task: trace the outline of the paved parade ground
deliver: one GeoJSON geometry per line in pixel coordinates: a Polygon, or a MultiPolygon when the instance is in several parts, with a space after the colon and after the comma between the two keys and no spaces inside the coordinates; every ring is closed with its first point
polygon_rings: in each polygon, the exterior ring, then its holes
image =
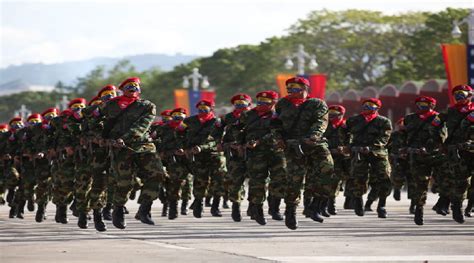
{"type": "MultiPolygon", "coordinates": [[[[127,205],[131,212],[127,217],[127,230],[116,230],[108,220],[108,231],[101,233],[96,232],[91,222],[88,230],[81,230],[76,226],[77,220],[70,215],[70,223],[66,225],[54,223],[54,210],[51,204],[48,210],[48,219],[40,225],[34,221],[34,213],[26,212],[24,220],[8,219],[8,207],[0,206],[0,263],[43,262],[224,262],[264,262],[268,261],[287,262],[345,262],[349,261],[370,262],[474,262],[474,218],[468,218],[465,224],[461,225],[453,221],[450,216],[444,217],[435,214],[430,208],[437,198],[431,194],[425,212],[425,226],[416,226],[407,211],[409,203],[406,199],[396,203],[391,197],[387,200],[388,219],[378,219],[375,212],[359,218],[351,211],[339,209],[339,214],[328,219],[322,224],[314,222],[301,216],[301,206],[298,212],[301,227],[295,231],[288,230],[283,223],[270,220],[266,226],[261,226],[245,217],[241,223],[234,223],[230,216],[230,209],[224,209],[222,218],[211,217],[207,207],[203,219],[194,219],[191,215],[179,217],[173,221],[160,217],[161,204],[157,203],[152,210],[156,226],[148,226],[135,221],[132,216],[138,208],[136,203],[130,201],[127,205]]],[[[338,197],[338,207],[342,206],[343,198],[338,197]]]]}

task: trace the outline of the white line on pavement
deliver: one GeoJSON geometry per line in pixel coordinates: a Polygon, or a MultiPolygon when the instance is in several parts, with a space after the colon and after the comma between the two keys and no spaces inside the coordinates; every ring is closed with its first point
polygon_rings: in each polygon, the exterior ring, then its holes
{"type": "Polygon", "coordinates": [[[458,261],[474,262],[474,255],[414,255],[412,256],[292,256],[270,257],[258,257],[261,259],[283,262],[378,262],[382,261],[386,262],[393,261],[406,261],[435,262],[458,261]]]}

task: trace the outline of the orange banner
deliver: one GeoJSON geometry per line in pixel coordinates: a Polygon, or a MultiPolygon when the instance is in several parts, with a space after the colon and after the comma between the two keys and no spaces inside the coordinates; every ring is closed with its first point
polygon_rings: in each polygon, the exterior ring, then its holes
{"type": "Polygon", "coordinates": [[[294,75],[290,74],[278,74],[276,78],[276,82],[279,89],[280,97],[284,97],[288,95],[286,88],[285,82],[290,78],[294,77],[294,75]]]}
{"type": "Polygon", "coordinates": [[[174,89],[175,104],[175,108],[181,107],[187,110],[188,114],[190,112],[189,101],[189,95],[188,90],[184,89],[176,89],[175,91],[174,89]]]}
{"type": "Polygon", "coordinates": [[[454,104],[454,101],[451,94],[453,87],[463,84],[468,84],[467,58],[466,47],[464,44],[442,44],[442,50],[448,82],[449,88],[449,94],[451,105],[454,104]]]}

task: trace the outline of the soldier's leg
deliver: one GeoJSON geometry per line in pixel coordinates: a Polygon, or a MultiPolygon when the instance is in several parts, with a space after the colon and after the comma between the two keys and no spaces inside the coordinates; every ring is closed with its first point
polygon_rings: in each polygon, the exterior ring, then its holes
{"type": "Polygon", "coordinates": [[[379,155],[375,156],[370,156],[369,160],[371,167],[371,174],[375,177],[374,183],[374,187],[377,191],[379,200],[377,208],[378,218],[386,218],[387,214],[385,207],[386,203],[386,198],[390,193],[392,188],[390,178],[391,167],[387,156],[383,155],[379,155]]]}
{"type": "Polygon", "coordinates": [[[36,184],[35,173],[35,169],[33,165],[33,162],[27,159],[23,159],[25,160],[22,163],[22,179],[23,199],[25,200],[21,200],[22,205],[19,206],[19,213],[21,213],[25,204],[24,202],[26,202],[28,211],[32,212],[35,209],[34,204],[34,191],[36,184]]]}
{"type": "Polygon", "coordinates": [[[365,201],[364,211],[368,212],[368,211],[372,212],[373,210],[371,207],[374,202],[378,199],[379,194],[377,186],[377,179],[374,175],[373,173],[369,173],[369,179],[368,184],[370,187],[369,194],[368,192],[366,203],[365,201]]]}
{"type": "Polygon", "coordinates": [[[208,166],[208,161],[205,160],[206,156],[202,153],[195,156],[195,160],[192,164],[193,168],[193,194],[195,199],[193,203],[193,213],[194,217],[198,218],[202,217],[203,204],[203,200],[207,195],[210,182],[210,170],[208,166]]]}
{"type": "Polygon", "coordinates": [[[211,212],[210,210],[212,216],[221,217],[222,215],[219,209],[220,200],[225,194],[224,179],[227,173],[227,170],[225,164],[225,157],[222,155],[216,155],[218,156],[213,156],[208,160],[210,161],[208,165],[210,166],[211,170],[210,174],[211,178],[211,187],[213,190],[213,198],[211,208],[211,212]]]}
{"type": "Polygon", "coordinates": [[[91,189],[92,183],[92,172],[90,168],[90,163],[85,160],[78,160],[76,167],[75,193],[74,195],[76,203],[76,209],[78,213],[78,227],[85,229],[88,227],[87,217],[88,219],[88,213],[90,209],[90,204],[89,193],[91,189]]]}
{"type": "Polygon", "coordinates": [[[329,199],[328,204],[328,213],[332,215],[336,215],[337,211],[335,206],[336,198],[341,190],[341,186],[344,180],[346,180],[347,176],[344,171],[344,158],[342,157],[343,158],[337,157],[339,158],[334,159],[334,176],[332,179],[331,190],[329,199]]]}
{"type": "Polygon", "coordinates": [[[353,156],[351,162],[351,176],[353,184],[352,191],[353,200],[354,208],[355,213],[359,216],[364,216],[363,199],[363,195],[367,192],[368,188],[369,172],[369,165],[368,156],[360,154],[359,159],[357,156],[353,156]]]}
{"type": "Polygon", "coordinates": [[[168,218],[172,220],[173,219],[177,218],[178,214],[178,200],[180,199],[181,191],[181,187],[184,182],[183,177],[183,173],[181,165],[177,163],[171,163],[167,168],[169,176],[167,180],[166,188],[167,202],[169,206],[169,211],[168,218]]]}
{"type": "Polygon", "coordinates": [[[37,212],[35,218],[36,222],[42,222],[45,218],[45,212],[46,206],[49,201],[49,195],[51,188],[51,183],[52,179],[51,178],[50,167],[49,163],[47,159],[43,158],[36,161],[36,167],[35,171],[37,183],[37,186],[35,190],[36,202],[38,206],[37,212]]]}
{"type": "Polygon", "coordinates": [[[137,172],[137,176],[139,176],[143,184],[140,195],[138,201],[140,205],[139,211],[140,221],[143,223],[151,225],[155,223],[151,220],[151,208],[153,201],[157,199],[159,195],[160,190],[163,185],[164,181],[167,176],[164,170],[161,160],[156,153],[139,153],[134,155],[134,159],[136,166],[137,172]]]}
{"type": "Polygon", "coordinates": [[[181,197],[182,201],[181,206],[181,215],[187,215],[188,213],[188,204],[189,202],[192,198],[192,188],[193,176],[188,172],[190,171],[186,170],[187,173],[185,177],[184,182],[182,185],[181,190],[181,197]]]}
{"type": "Polygon", "coordinates": [[[392,168],[391,176],[390,177],[393,188],[393,197],[396,201],[400,201],[401,195],[401,190],[406,181],[405,170],[404,171],[400,162],[403,160],[399,159],[395,162],[392,159],[390,163],[392,168]]]}
{"type": "Polygon", "coordinates": [[[130,193],[133,187],[134,179],[134,170],[135,162],[134,153],[130,150],[123,148],[118,149],[114,149],[113,168],[116,174],[115,186],[112,200],[114,207],[112,215],[112,221],[114,226],[120,229],[124,229],[126,225],[124,217],[124,207],[129,198],[130,193]]]}
{"type": "Polygon", "coordinates": [[[287,168],[286,159],[283,152],[275,152],[277,153],[272,153],[267,157],[269,161],[270,181],[268,189],[269,193],[269,212],[272,217],[272,219],[280,221],[284,219],[280,212],[280,208],[281,200],[284,199],[287,182],[287,168]]]}
{"type": "Polygon", "coordinates": [[[467,192],[471,175],[471,171],[469,170],[469,166],[465,161],[469,160],[462,155],[460,160],[451,160],[450,165],[451,171],[449,179],[451,183],[451,185],[449,197],[451,201],[451,207],[453,214],[453,218],[456,222],[460,223],[464,223],[464,216],[462,212],[462,204],[467,195],[467,192]]]}
{"type": "Polygon", "coordinates": [[[449,206],[450,200],[449,201],[450,190],[451,186],[452,187],[450,178],[451,174],[449,165],[450,161],[446,158],[440,165],[439,169],[434,170],[435,178],[437,182],[437,191],[439,194],[439,198],[437,202],[433,208],[438,214],[445,216],[449,213],[449,206]]]}
{"type": "Polygon", "coordinates": [[[269,167],[271,162],[267,159],[270,157],[266,155],[263,151],[258,152],[254,151],[248,154],[247,167],[248,172],[249,176],[249,195],[253,197],[250,201],[253,205],[252,213],[252,217],[261,225],[266,225],[266,220],[263,213],[263,204],[265,200],[266,192],[266,181],[268,177],[269,173],[269,167]]]}
{"type": "Polygon", "coordinates": [[[296,209],[300,201],[301,189],[303,185],[303,181],[307,172],[307,159],[303,157],[304,158],[299,158],[292,153],[286,153],[287,167],[287,185],[285,199],[286,208],[285,209],[285,225],[290,229],[295,230],[298,226],[298,222],[296,218],[296,209]]]}
{"type": "Polygon", "coordinates": [[[89,201],[90,207],[93,211],[93,216],[95,229],[101,232],[106,230],[106,226],[104,222],[103,209],[106,205],[108,180],[110,163],[108,157],[108,153],[106,148],[100,147],[94,147],[94,150],[92,158],[91,167],[92,182],[91,189],[89,193],[89,201]]]}
{"type": "Polygon", "coordinates": [[[344,193],[345,199],[343,207],[345,209],[354,209],[353,202],[354,181],[351,172],[351,160],[352,159],[348,158],[344,160],[343,165],[343,169],[345,176],[344,189],[344,193]]]}
{"type": "Polygon", "coordinates": [[[414,188],[411,192],[411,197],[415,204],[415,213],[414,222],[418,225],[423,225],[423,220],[424,208],[423,208],[426,203],[428,187],[429,185],[429,180],[431,173],[432,169],[430,165],[425,164],[422,160],[414,160],[411,166],[411,170],[412,178],[414,182],[414,188]]]}
{"type": "Polygon", "coordinates": [[[306,178],[310,178],[312,179],[307,181],[310,183],[313,194],[313,199],[312,203],[313,211],[313,215],[312,219],[318,219],[315,221],[321,222],[323,221],[320,215],[328,217],[330,216],[327,211],[327,207],[329,199],[336,190],[338,180],[335,179],[334,170],[334,162],[330,151],[325,147],[318,147],[315,152],[311,156],[311,160],[309,166],[309,170],[306,178]]]}
{"type": "Polygon", "coordinates": [[[68,157],[62,161],[57,173],[57,180],[55,186],[53,198],[53,203],[56,204],[56,214],[55,218],[56,222],[66,224],[68,223],[67,214],[67,205],[70,203],[73,196],[74,189],[74,185],[75,177],[74,179],[75,172],[74,165],[74,161],[72,157],[68,157]]]}

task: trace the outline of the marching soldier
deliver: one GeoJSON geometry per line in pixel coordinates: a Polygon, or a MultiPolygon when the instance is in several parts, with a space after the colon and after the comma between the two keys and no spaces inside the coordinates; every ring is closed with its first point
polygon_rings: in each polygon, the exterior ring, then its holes
{"type": "Polygon", "coordinates": [[[21,141],[19,137],[19,131],[25,128],[24,123],[21,117],[14,117],[9,121],[9,125],[10,129],[5,135],[7,139],[5,147],[5,153],[4,157],[6,170],[5,171],[5,184],[8,189],[7,201],[10,207],[9,218],[19,217],[21,220],[22,214],[20,211],[16,201],[19,189],[20,179],[20,172],[21,145],[21,141]]]}
{"type": "Polygon", "coordinates": [[[112,216],[112,221],[114,226],[123,230],[126,226],[124,215],[124,207],[129,198],[129,195],[133,187],[132,182],[135,175],[142,179],[143,185],[138,202],[140,205],[139,212],[140,222],[147,224],[154,224],[150,212],[153,201],[158,198],[159,192],[165,177],[165,173],[160,159],[156,153],[156,148],[151,139],[149,133],[150,127],[156,115],[156,106],[150,101],[140,98],[141,90],[139,78],[132,77],[125,80],[120,84],[119,88],[124,94],[113,99],[101,106],[100,111],[104,116],[106,120],[104,124],[103,138],[109,140],[113,144],[112,157],[113,157],[112,164],[117,175],[117,179],[114,194],[114,208],[112,216]]]}
{"type": "Polygon", "coordinates": [[[303,185],[303,180],[309,185],[310,193],[313,199],[311,206],[311,217],[314,221],[323,222],[323,218],[320,215],[320,204],[330,197],[330,182],[334,172],[334,166],[332,157],[328,147],[327,141],[323,134],[327,127],[328,123],[328,108],[325,102],[319,99],[308,97],[309,87],[309,81],[301,77],[287,79],[286,84],[287,90],[289,95],[281,99],[276,105],[276,112],[281,122],[281,128],[284,142],[279,143],[285,143],[288,174],[288,182],[285,200],[286,205],[285,216],[285,223],[287,227],[293,230],[299,226],[296,217],[296,209],[300,201],[301,190],[303,185]]]}
{"type": "Polygon", "coordinates": [[[462,133],[465,137],[466,142],[464,146],[465,152],[465,156],[469,158],[466,163],[469,165],[469,171],[471,171],[471,175],[470,188],[468,189],[468,193],[467,197],[468,201],[464,214],[465,216],[470,217],[472,212],[474,200],[474,185],[472,173],[474,172],[474,111],[471,112],[463,121],[460,128],[462,133]]]}
{"type": "Polygon", "coordinates": [[[9,131],[9,127],[8,124],[6,124],[2,123],[1,125],[0,123],[0,205],[5,205],[6,201],[4,197],[5,190],[7,190],[6,183],[6,171],[5,158],[6,144],[8,140],[7,136],[9,131]]]}
{"type": "Polygon", "coordinates": [[[369,172],[373,179],[373,185],[378,194],[379,200],[377,209],[378,217],[386,219],[387,213],[385,208],[386,198],[391,193],[390,170],[390,166],[386,146],[390,137],[392,126],[389,119],[378,114],[378,111],[382,105],[381,101],[374,98],[363,100],[362,112],[358,115],[349,118],[346,123],[349,132],[349,136],[343,140],[350,145],[352,154],[351,165],[351,179],[354,183],[353,193],[354,199],[354,207],[355,213],[359,216],[363,216],[364,212],[363,195],[368,191],[369,172]]]}

